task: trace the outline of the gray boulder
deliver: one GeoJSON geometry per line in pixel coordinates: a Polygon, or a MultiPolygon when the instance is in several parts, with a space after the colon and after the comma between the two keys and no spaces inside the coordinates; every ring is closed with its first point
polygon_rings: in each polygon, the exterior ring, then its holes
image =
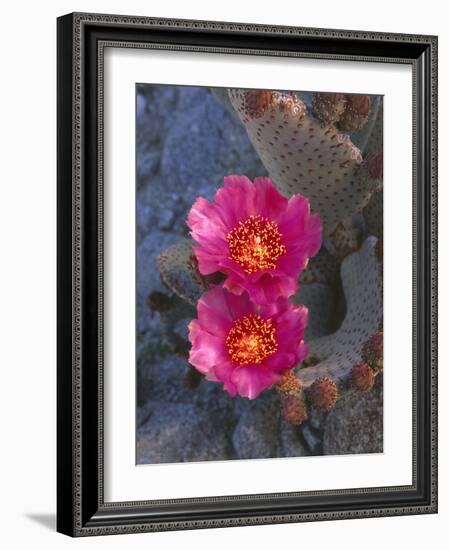
{"type": "Polygon", "coordinates": [[[223,176],[231,173],[244,174],[250,177],[265,175],[266,171],[254,150],[243,126],[238,124],[233,116],[214,99],[206,89],[197,88],[180,92],[183,96],[188,94],[188,109],[179,109],[175,120],[172,124],[165,140],[161,162],[161,175],[168,190],[181,190],[187,203],[191,204],[201,188],[210,191],[222,184],[223,176]]]}
{"type": "Polygon", "coordinates": [[[262,396],[251,402],[247,402],[249,406],[240,418],[232,437],[236,458],[244,459],[265,458],[272,458],[278,456],[278,432],[280,420],[279,413],[279,404],[272,392],[266,396],[262,396]]]}
{"type": "Polygon", "coordinates": [[[376,384],[372,391],[365,394],[361,394],[357,392],[348,392],[339,400],[334,408],[328,413],[324,427],[323,442],[323,454],[330,455],[376,453],[383,453],[383,399],[382,380],[377,380],[376,384]]]}
{"type": "Polygon", "coordinates": [[[310,453],[307,447],[300,438],[300,429],[285,422],[281,422],[279,429],[280,452],[278,456],[285,457],[300,457],[309,456],[310,453]]]}
{"type": "Polygon", "coordinates": [[[222,426],[223,419],[202,411],[193,404],[174,404],[161,403],[155,404],[153,412],[147,421],[138,429],[137,446],[137,464],[191,462],[213,460],[222,460],[230,458],[230,446],[222,426]]]}

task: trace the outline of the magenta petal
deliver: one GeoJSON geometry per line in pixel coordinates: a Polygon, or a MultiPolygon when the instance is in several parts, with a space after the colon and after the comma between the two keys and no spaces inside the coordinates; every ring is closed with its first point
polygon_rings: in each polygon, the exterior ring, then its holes
{"type": "Polygon", "coordinates": [[[227,276],[224,285],[232,294],[241,295],[246,290],[254,303],[267,304],[281,297],[290,297],[297,289],[296,281],[301,272],[307,265],[308,260],[317,253],[321,245],[322,235],[321,223],[318,214],[310,214],[310,203],[304,196],[294,195],[288,200],[281,195],[269,178],[256,178],[253,183],[245,176],[232,175],[224,178],[224,185],[215,195],[214,202],[210,203],[201,197],[196,200],[189,214],[187,222],[191,230],[192,238],[199,244],[193,248],[198,260],[199,271],[205,275],[220,272],[227,276]],[[276,266],[272,269],[261,269],[248,274],[238,262],[230,257],[228,238],[229,232],[253,215],[259,216],[277,224],[285,252],[275,259],[276,266]]]}
{"type": "Polygon", "coordinates": [[[214,336],[203,330],[201,328],[197,329],[198,324],[191,324],[195,322],[193,320],[189,325],[189,339],[192,344],[189,355],[189,362],[202,373],[207,373],[214,365],[226,360],[226,353],[224,347],[224,339],[214,336]]]}
{"type": "Polygon", "coordinates": [[[202,329],[214,335],[223,337],[228,332],[232,325],[233,319],[233,315],[228,304],[228,297],[219,286],[211,288],[200,297],[197,307],[198,311],[198,319],[202,329]]]}
{"type": "Polygon", "coordinates": [[[207,252],[201,247],[192,247],[198,261],[198,268],[201,274],[206,275],[215,273],[220,270],[221,256],[211,254],[207,252]]]}
{"type": "Polygon", "coordinates": [[[262,366],[256,365],[235,369],[232,374],[231,380],[236,385],[239,395],[253,399],[259,396],[262,391],[280,380],[280,375],[267,369],[262,366]]]}
{"type": "Polygon", "coordinates": [[[234,382],[232,382],[232,374],[236,367],[228,360],[221,363],[215,366],[213,370],[216,381],[223,382],[224,388],[232,398],[237,394],[237,388],[234,382]]]}
{"type": "Polygon", "coordinates": [[[302,341],[301,341],[298,347],[296,352],[297,356],[297,362],[298,364],[302,362],[309,354],[310,350],[308,345],[302,341]]]}
{"type": "Polygon", "coordinates": [[[290,369],[295,367],[298,362],[296,353],[277,352],[268,358],[264,362],[264,366],[275,372],[279,373],[290,369]]]}
{"type": "Polygon", "coordinates": [[[266,273],[259,279],[258,284],[253,286],[245,284],[245,287],[252,299],[257,303],[261,305],[267,305],[275,302],[279,296],[286,297],[292,296],[296,292],[298,284],[295,278],[276,275],[276,276],[266,273]]]}
{"type": "Polygon", "coordinates": [[[215,286],[203,294],[198,303],[198,319],[192,320],[189,325],[189,339],[192,344],[189,359],[192,365],[205,375],[208,380],[223,383],[224,390],[232,396],[239,395],[253,399],[264,390],[279,381],[281,373],[296,366],[308,355],[308,348],[303,339],[306,326],[308,312],[306,306],[293,306],[287,298],[281,298],[262,306],[256,306],[245,291],[240,295],[231,294],[221,286],[215,286]],[[230,330],[236,321],[250,314],[257,314],[273,323],[277,348],[272,354],[265,357],[260,364],[241,365],[233,362],[227,348],[226,340],[230,330]]]}
{"type": "Polygon", "coordinates": [[[277,264],[276,273],[281,275],[283,274],[287,275],[291,277],[297,278],[302,271],[307,267],[307,263],[310,256],[308,253],[308,249],[301,248],[296,250],[288,249],[287,253],[278,260],[277,264]]]}
{"type": "Polygon", "coordinates": [[[279,227],[282,234],[287,236],[293,232],[300,233],[304,232],[306,223],[310,215],[310,205],[308,200],[303,196],[298,194],[293,196],[289,199],[287,208],[279,223],[279,227]]]}
{"type": "Polygon", "coordinates": [[[280,311],[276,319],[276,323],[278,334],[281,338],[284,332],[288,338],[288,333],[294,332],[302,335],[304,332],[307,325],[308,315],[308,310],[306,306],[300,305],[292,306],[280,311]]]}
{"type": "Polygon", "coordinates": [[[224,177],[224,185],[222,189],[218,191],[215,197],[216,203],[220,210],[227,213],[227,221],[232,223],[232,227],[237,226],[239,222],[245,219],[255,212],[254,203],[255,190],[251,181],[245,176],[232,175],[224,177]]]}
{"type": "Polygon", "coordinates": [[[279,192],[270,179],[265,177],[259,177],[254,179],[254,185],[256,192],[255,201],[256,213],[257,213],[271,220],[277,221],[283,213],[287,210],[288,204],[288,200],[282,195],[279,192]]]}
{"type": "Polygon", "coordinates": [[[226,293],[226,299],[228,304],[232,319],[235,320],[246,315],[256,312],[255,304],[251,301],[249,296],[245,292],[240,295],[236,295],[231,293],[226,293]]]}
{"type": "Polygon", "coordinates": [[[217,207],[213,204],[209,203],[206,199],[200,197],[197,198],[190,211],[187,220],[187,224],[191,230],[192,237],[199,242],[206,240],[213,244],[215,239],[219,239],[224,240],[227,232],[227,228],[223,223],[221,218],[217,211],[217,207]]]}

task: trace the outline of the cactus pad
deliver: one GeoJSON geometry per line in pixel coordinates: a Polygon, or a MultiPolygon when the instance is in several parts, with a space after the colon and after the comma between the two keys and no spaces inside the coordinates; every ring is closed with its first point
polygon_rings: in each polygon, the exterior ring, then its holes
{"type": "Polygon", "coordinates": [[[310,386],[318,377],[329,377],[338,383],[345,382],[353,366],[360,362],[362,358],[364,345],[377,330],[382,319],[382,298],[380,266],[376,253],[377,238],[368,236],[360,249],[343,260],[341,268],[341,276],[346,302],[346,315],[339,329],[333,334],[309,341],[310,355],[316,364],[298,369],[296,374],[305,387],[310,386]]]}
{"type": "Polygon", "coordinates": [[[186,239],[171,246],[160,254],[158,258],[158,264],[162,281],[169,288],[176,294],[190,304],[194,306],[204,291],[204,287],[200,283],[198,278],[194,270],[193,250],[192,249],[193,241],[186,239]]]}
{"type": "Polygon", "coordinates": [[[297,193],[305,195],[310,201],[312,210],[319,213],[323,221],[325,234],[331,233],[339,221],[345,220],[354,213],[360,211],[368,203],[374,187],[359,150],[352,142],[348,135],[341,133],[332,125],[325,125],[307,111],[306,105],[295,95],[264,90],[250,91],[231,89],[229,93],[230,101],[246,128],[250,139],[273,180],[283,194],[288,197],[297,193]]]}

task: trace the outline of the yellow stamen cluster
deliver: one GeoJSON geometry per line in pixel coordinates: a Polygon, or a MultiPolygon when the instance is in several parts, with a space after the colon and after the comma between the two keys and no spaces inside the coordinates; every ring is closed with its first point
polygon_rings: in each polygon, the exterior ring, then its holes
{"type": "Polygon", "coordinates": [[[278,346],[276,338],[276,329],[273,325],[271,319],[263,319],[259,314],[251,314],[242,317],[235,321],[227,336],[226,344],[229,355],[232,361],[236,364],[241,367],[252,364],[260,364],[265,359],[277,351],[278,346]]]}
{"type": "Polygon", "coordinates": [[[250,274],[265,269],[275,269],[278,258],[286,253],[286,248],[282,241],[282,235],[279,230],[277,223],[259,215],[252,215],[244,221],[240,221],[238,226],[236,227],[227,234],[230,258],[236,262],[243,268],[245,272],[250,274]]]}

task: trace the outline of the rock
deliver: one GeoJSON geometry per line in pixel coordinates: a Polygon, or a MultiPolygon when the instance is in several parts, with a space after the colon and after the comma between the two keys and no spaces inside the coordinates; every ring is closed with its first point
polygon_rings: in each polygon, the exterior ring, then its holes
{"type": "Polygon", "coordinates": [[[137,430],[137,464],[162,463],[191,462],[213,460],[223,460],[230,457],[230,446],[223,427],[223,418],[208,413],[191,404],[175,404],[161,403],[156,405],[149,419],[137,430]]]}
{"type": "Polygon", "coordinates": [[[222,384],[210,382],[203,380],[197,388],[191,389],[185,385],[184,378],[188,364],[185,359],[173,354],[156,355],[146,360],[143,355],[139,365],[139,381],[138,390],[140,402],[155,401],[159,402],[192,404],[198,407],[204,412],[212,416],[222,417],[226,415],[231,428],[236,424],[238,417],[236,406],[237,400],[230,397],[222,388],[222,384]]]}
{"type": "Polygon", "coordinates": [[[155,215],[154,210],[138,193],[137,197],[136,206],[136,238],[137,246],[139,246],[143,240],[155,225],[156,216],[155,215]]]}
{"type": "Polygon", "coordinates": [[[322,433],[314,429],[309,421],[307,421],[300,428],[304,439],[311,454],[316,455],[321,455],[322,441],[322,433]]]}
{"type": "Polygon", "coordinates": [[[179,88],[175,86],[162,86],[154,85],[150,86],[140,85],[136,99],[136,140],[137,156],[136,171],[138,188],[144,186],[152,176],[156,174],[159,168],[163,142],[170,126],[174,119],[173,115],[176,111],[179,93],[179,88]]]}
{"type": "Polygon", "coordinates": [[[188,337],[189,330],[188,329],[188,325],[190,321],[190,319],[183,319],[179,321],[178,321],[174,327],[173,330],[174,334],[178,336],[183,339],[187,339],[188,337]]]}
{"type": "Polygon", "coordinates": [[[281,422],[279,432],[280,448],[280,452],[278,456],[285,457],[301,457],[310,455],[309,451],[302,441],[300,435],[300,431],[297,426],[293,426],[285,422],[281,422]]]}
{"type": "Polygon", "coordinates": [[[338,401],[336,405],[328,414],[324,428],[323,445],[323,454],[329,455],[346,454],[377,453],[383,452],[383,401],[382,380],[377,380],[373,390],[365,394],[349,391],[338,401]]]}
{"type": "Polygon", "coordinates": [[[151,176],[156,173],[159,167],[160,159],[160,150],[156,149],[146,151],[138,154],[137,167],[137,177],[138,181],[143,185],[144,180],[148,179],[151,176]]]}
{"type": "Polygon", "coordinates": [[[159,271],[156,262],[156,258],[161,251],[177,241],[177,236],[169,233],[153,230],[147,236],[140,245],[137,250],[137,254],[136,293],[137,327],[138,333],[143,333],[148,330],[156,330],[159,323],[158,317],[152,315],[145,301],[149,293],[155,291],[166,291],[160,280],[159,271]]]}
{"type": "Polygon", "coordinates": [[[149,401],[145,404],[145,405],[137,407],[136,424],[137,428],[138,428],[144,424],[148,419],[152,412],[154,408],[154,403],[149,401]]]}
{"type": "Polygon", "coordinates": [[[230,101],[228,92],[227,88],[217,88],[211,87],[209,91],[213,98],[233,116],[237,120],[239,120],[237,114],[232,105],[230,101]]]}
{"type": "Polygon", "coordinates": [[[171,228],[175,220],[175,216],[173,210],[167,209],[163,209],[159,218],[158,222],[159,228],[163,230],[167,230],[171,228]]]}
{"type": "Polygon", "coordinates": [[[268,395],[259,397],[254,401],[250,403],[246,411],[242,414],[232,437],[232,440],[237,458],[243,459],[260,458],[272,458],[278,456],[278,432],[280,419],[279,416],[279,404],[277,399],[273,399],[273,394],[266,394],[268,395]]]}
{"type": "Polygon", "coordinates": [[[206,187],[209,191],[222,184],[223,177],[231,173],[245,174],[250,177],[267,174],[248,138],[245,130],[228,111],[216,102],[206,89],[198,88],[181,91],[182,96],[188,95],[188,109],[178,109],[176,118],[170,127],[164,145],[161,163],[161,173],[166,189],[173,190],[182,190],[185,202],[190,206],[198,194],[199,188],[206,187]]]}
{"type": "Polygon", "coordinates": [[[175,113],[177,108],[181,88],[177,86],[157,85],[141,85],[138,89],[136,100],[136,115],[137,143],[147,144],[151,146],[161,142],[164,138],[173,121],[173,113],[175,113]]]}
{"type": "MultiPolygon", "coordinates": [[[[138,233],[137,237],[139,242],[155,229],[158,230],[169,231],[180,234],[187,234],[186,217],[191,205],[187,205],[183,198],[182,194],[167,190],[159,173],[152,176],[148,183],[139,189],[137,195],[137,223],[138,233]]],[[[212,196],[212,189],[210,193],[212,196]]]]}
{"type": "Polygon", "coordinates": [[[327,417],[327,413],[328,412],[319,410],[314,407],[311,407],[309,411],[309,422],[312,428],[316,430],[322,430],[327,417]]]}

